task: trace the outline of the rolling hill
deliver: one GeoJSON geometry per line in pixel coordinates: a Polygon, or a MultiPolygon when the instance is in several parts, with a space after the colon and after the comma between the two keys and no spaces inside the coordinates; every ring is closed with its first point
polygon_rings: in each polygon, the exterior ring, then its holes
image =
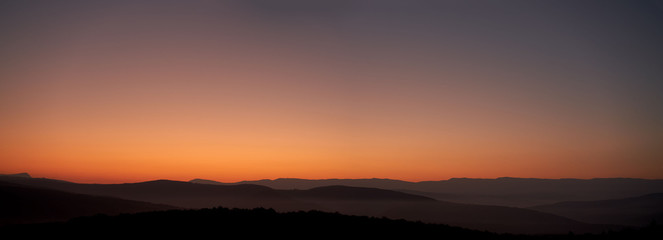
{"type": "Polygon", "coordinates": [[[287,210],[295,210],[305,207],[312,207],[300,202],[295,201],[273,189],[264,186],[244,184],[240,185],[218,186],[166,180],[160,180],[136,183],[114,184],[82,184],[58,180],[41,178],[0,177],[0,181],[12,182],[29,186],[52,189],[74,193],[113,197],[137,201],[142,201],[188,208],[199,208],[221,206],[242,208],[265,207],[287,210]]]}
{"type": "Polygon", "coordinates": [[[384,189],[337,186],[324,187],[307,190],[276,190],[263,186],[242,184],[238,185],[214,185],[162,180],[137,183],[117,184],[84,184],[48,179],[5,177],[0,179],[9,179],[21,184],[76,193],[104,196],[169,205],[186,208],[205,208],[218,206],[244,208],[253,208],[258,207],[273,208],[281,212],[299,210],[318,210],[365,216],[383,217],[452,225],[499,232],[528,233],[565,233],[569,231],[582,232],[595,232],[605,230],[611,226],[606,226],[587,224],[551,214],[520,208],[455,203],[439,201],[426,197],[384,189]]]}
{"type": "Polygon", "coordinates": [[[596,201],[583,201],[563,202],[547,205],[536,206],[531,209],[567,217],[590,223],[605,224],[613,224],[639,226],[644,226],[651,223],[652,221],[663,222],[663,193],[656,193],[637,197],[596,201]]]}
{"type": "Polygon", "coordinates": [[[99,214],[107,214],[112,215],[124,213],[131,213],[162,210],[177,209],[176,207],[158,204],[120,199],[119,198],[105,197],[70,193],[61,191],[23,186],[18,184],[4,182],[0,182],[0,225],[9,224],[62,221],[75,217],[99,214]]]}
{"type": "Polygon", "coordinates": [[[266,186],[276,189],[306,189],[334,185],[388,189],[429,197],[439,200],[463,203],[520,207],[528,207],[567,201],[592,201],[610,199],[625,198],[660,192],[663,187],[663,180],[620,178],[571,179],[506,178],[488,179],[454,178],[448,180],[415,182],[386,179],[329,179],[315,180],[288,178],[281,178],[272,180],[245,181],[234,183],[223,183],[210,180],[195,179],[190,182],[221,185],[244,184],[253,184],[266,186]]]}
{"type": "Polygon", "coordinates": [[[335,185],[331,186],[319,187],[307,190],[280,190],[280,192],[297,199],[329,201],[401,201],[406,202],[413,201],[417,202],[424,201],[424,202],[435,201],[434,199],[427,197],[410,194],[389,190],[375,188],[357,187],[335,185]]]}

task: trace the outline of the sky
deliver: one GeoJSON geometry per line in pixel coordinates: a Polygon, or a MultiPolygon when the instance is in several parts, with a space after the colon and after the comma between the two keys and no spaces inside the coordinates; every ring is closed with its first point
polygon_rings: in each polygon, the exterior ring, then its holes
{"type": "Polygon", "coordinates": [[[439,180],[455,177],[488,178],[505,177],[570,178],[623,177],[663,179],[663,1],[657,0],[520,0],[308,1],[304,0],[172,1],[8,1],[0,1],[0,173],[27,172],[34,176],[82,182],[111,183],[162,179],[185,180],[203,178],[226,182],[287,177],[316,179],[335,178],[388,178],[412,181],[439,180]]]}

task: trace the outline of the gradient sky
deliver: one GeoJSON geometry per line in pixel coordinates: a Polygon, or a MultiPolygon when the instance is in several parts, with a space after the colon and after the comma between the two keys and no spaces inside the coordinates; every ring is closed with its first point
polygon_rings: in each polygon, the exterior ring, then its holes
{"type": "Polygon", "coordinates": [[[311,178],[390,178],[416,181],[468,177],[486,178],[503,177],[578,178],[611,177],[663,178],[663,0],[543,0],[371,1],[244,0],[233,1],[0,1],[0,173],[28,172],[35,176],[86,182],[128,182],[167,178],[179,180],[198,178],[231,181],[286,177],[311,178]]]}

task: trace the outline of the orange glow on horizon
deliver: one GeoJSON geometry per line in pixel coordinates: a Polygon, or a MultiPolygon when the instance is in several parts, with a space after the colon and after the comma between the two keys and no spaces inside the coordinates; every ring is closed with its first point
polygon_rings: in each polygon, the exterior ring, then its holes
{"type": "Polygon", "coordinates": [[[577,8],[572,18],[554,12],[564,7],[552,7],[540,14],[513,14],[507,3],[483,8],[462,1],[452,4],[418,4],[375,8],[360,3],[327,8],[314,5],[276,8],[251,3],[216,1],[180,1],[155,5],[131,2],[75,3],[17,3],[1,10],[3,41],[0,45],[0,161],[0,173],[27,172],[34,176],[85,182],[114,183],[161,179],[186,180],[203,178],[226,182],[281,178],[388,178],[412,181],[441,180],[456,177],[488,178],[505,177],[565,178],[622,177],[663,178],[663,139],[660,85],[663,68],[651,63],[663,61],[660,31],[645,17],[613,17],[609,14],[587,15],[577,8]]]}

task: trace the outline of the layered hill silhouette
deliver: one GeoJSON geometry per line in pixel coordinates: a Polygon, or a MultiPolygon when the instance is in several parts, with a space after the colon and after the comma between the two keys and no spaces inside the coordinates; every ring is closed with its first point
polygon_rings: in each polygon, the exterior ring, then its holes
{"type": "Polygon", "coordinates": [[[605,224],[613,224],[639,226],[643,226],[652,222],[652,221],[663,222],[663,193],[656,193],[637,197],[596,201],[583,201],[563,202],[547,205],[536,206],[531,208],[539,211],[546,212],[575,219],[586,222],[605,224]]]}
{"type": "Polygon", "coordinates": [[[113,215],[123,213],[134,213],[141,212],[173,209],[177,209],[176,207],[151,203],[127,200],[117,198],[77,194],[54,190],[29,187],[11,183],[4,182],[0,182],[0,225],[9,224],[61,221],[76,217],[99,214],[106,214],[113,215]]]}
{"type": "Polygon", "coordinates": [[[197,184],[185,182],[165,180],[159,180],[146,182],[117,184],[82,184],[58,180],[41,178],[0,177],[0,181],[5,181],[34,187],[45,188],[74,193],[113,197],[137,201],[142,201],[188,208],[199,208],[219,206],[242,208],[267,207],[288,210],[294,210],[303,207],[306,203],[299,203],[272,189],[264,186],[243,184],[242,185],[220,186],[197,184]]]}
{"type": "Polygon", "coordinates": [[[384,217],[450,225],[499,232],[526,233],[539,233],[596,232],[620,227],[588,224],[547,213],[527,209],[508,207],[465,204],[438,201],[431,198],[384,189],[337,186],[320,187],[308,190],[277,190],[264,186],[243,184],[239,185],[214,185],[164,180],[124,184],[82,184],[50,179],[14,177],[0,177],[1,180],[33,187],[45,188],[74,193],[111,197],[162,204],[186,208],[206,208],[218,206],[242,208],[262,207],[275,209],[280,212],[300,210],[320,210],[354,215],[384,217]]]}
{"type": "Polygon", "coordinates": [[[288,178],[281,178],[272,180],[245,181],[234,183],[223,183],[210,180],[195,179],[189,182],[223,185],[244,184],[252,184],[261,185],[276,189],[308,189],[325,186],[336,185],[388,189],[434,198],[440,200],[464,203],[508,206],[519,207],[529,207],[566,201],[595,201],[600,200],[626,198],[660,192],[663,188],[663,180],[623,178],[568,179],[507,178],[509,177],[493,179],[452,178],[448,180],[434,181],[411,182],[387,179],[331,179],[315,180],[288,178]]]}
{"type": "Polygon", "coordinates": [[[319,187],[307,190],[281,190],[282,193],[297,199],[332,201],[389,201],[408,202],[412,201],[419,202],[432,202],[436,200],[428,197],[410,194],[394,191],[375,188],[356,187],[352,187],[337,185],[333,186],[319,187]]]}

